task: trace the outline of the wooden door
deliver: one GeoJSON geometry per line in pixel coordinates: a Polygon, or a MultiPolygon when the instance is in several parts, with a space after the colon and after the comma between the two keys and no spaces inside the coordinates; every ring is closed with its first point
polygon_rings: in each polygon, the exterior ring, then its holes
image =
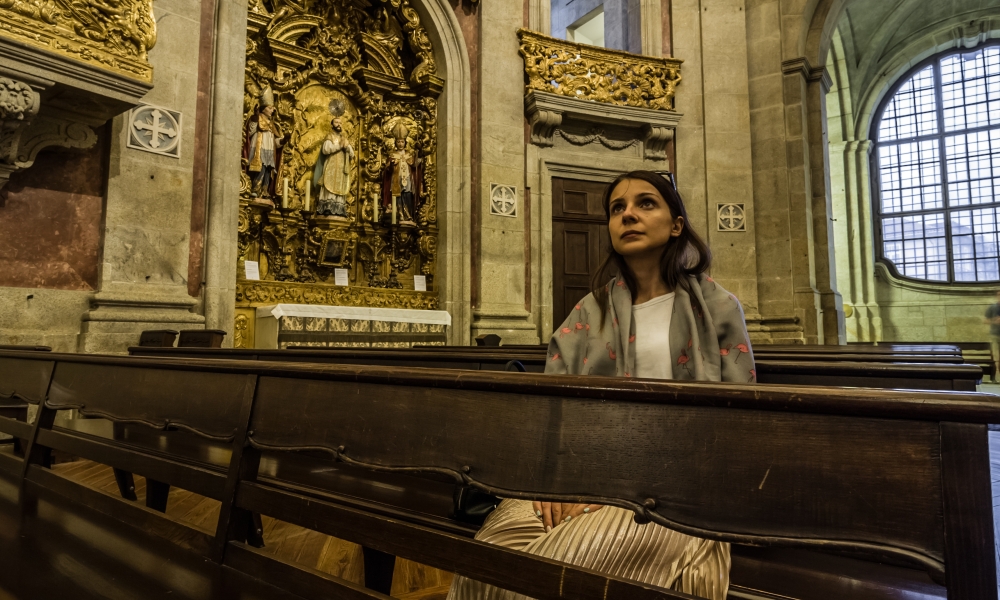
{"type": "Polygon", "coordinates": [[[561,324],[573,309],[576,303],[591,291],[591,278],[607,255],[610,244],[606,218],[601,203],[606,184],[599,182],[552,178],[553,216],[552,234],[553,254],[553,326],[561,324]]]}

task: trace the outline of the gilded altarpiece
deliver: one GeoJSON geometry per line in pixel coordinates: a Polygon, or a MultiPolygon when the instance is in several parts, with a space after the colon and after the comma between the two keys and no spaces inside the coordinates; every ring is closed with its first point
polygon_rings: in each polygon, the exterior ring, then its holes
{"type": "Polygon", "coordinates": [[[244,104],[244,147],[238,237],[239,256],[234,345],[252,348],[256,306],[284,303],[419,309],[437,309],[438,302],[434,284],[437,235],[437,99],[442,89],[429,38],[409,0],[250,0],[244,104]],[[408,195],[399,196],[399,184],[390,190],[389,182],[402,155],[408,195]],[[259,262],[260,281],[245,280],[245,261],[259,262]],[[426,276],[427,291],[414,291],[414,275],[426,276]],[[346,269],[349,286],[336,285],[336,269],[346,269]],[[271,168],[267,166],[269,147],[275,150],[271,168]],[[253,135],[268,128],[262,143],[253,135]],[[330,185],[333,170],[337,180],[330,185]]]}

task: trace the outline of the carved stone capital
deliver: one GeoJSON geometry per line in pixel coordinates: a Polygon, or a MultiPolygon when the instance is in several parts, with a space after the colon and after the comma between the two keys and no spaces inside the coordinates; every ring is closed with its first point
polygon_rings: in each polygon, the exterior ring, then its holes
{"type": "Polygon", "coordinates": [[[529,94],[525,101],[527,115],[531,129],[531,142],[542,147],[553,147],[555,131],[562,124],[563,116],[562,112],[538,106],[535,94],[529,94]]]}
{"type": "Polygon", "coordinates": [[[40,93],[26,83],[0,76],[0,188],[6,183],[13,172],[31,166],[42,149],[54,145],[77,148],[90,148],[96,143],[97,136],[91,127],[60,115],[58,111],[41,111],[42,103],[40,93]]]}
{"type": "Polygon", "coordinates": [[[9,179],[11,173],[18,168],[17,161],[22,140],[27,130],[40,108],[40,95],[27,84],[10,78],[0,77],[0,187],[9,179]]]}
{"type": "Polygon", "coordinates": [[[643,141],[644,145],[644,157],[649,159],[664,160],[667,158],[666,149],[667,144],[674,138],[674,127],[657,126],[649,124],[645,124],[642,128],[643,141]]]}

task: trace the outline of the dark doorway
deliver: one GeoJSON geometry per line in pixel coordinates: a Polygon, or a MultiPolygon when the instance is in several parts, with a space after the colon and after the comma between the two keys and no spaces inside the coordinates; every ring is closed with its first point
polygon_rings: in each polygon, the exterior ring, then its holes
{"type": "Polygon", "coordinates": [[[553,254],[553,326],[559,326],[574,308],[576,303],[590,292],[591,278],[607,254],[610,243],[606,219],[601,202],[607,183],[570,179],[552,178],[553,216],[552,234],[553,254]]]}

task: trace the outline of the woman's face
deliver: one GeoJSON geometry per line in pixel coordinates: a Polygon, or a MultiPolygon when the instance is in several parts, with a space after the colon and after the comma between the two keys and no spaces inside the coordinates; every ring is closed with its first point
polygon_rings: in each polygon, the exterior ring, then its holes
{"type": "Polygon", "coordinates": [[[674,218],[665,200],[651,183],[641,180],[632,180],[626,179],[618,184],[611,192],[609,206],[610,217],[609,230],[613,247],[622,257],[632,257],[649,253],[660,253],[671,238],[679,236],[685,226],[683,217],[674,218]]]}

